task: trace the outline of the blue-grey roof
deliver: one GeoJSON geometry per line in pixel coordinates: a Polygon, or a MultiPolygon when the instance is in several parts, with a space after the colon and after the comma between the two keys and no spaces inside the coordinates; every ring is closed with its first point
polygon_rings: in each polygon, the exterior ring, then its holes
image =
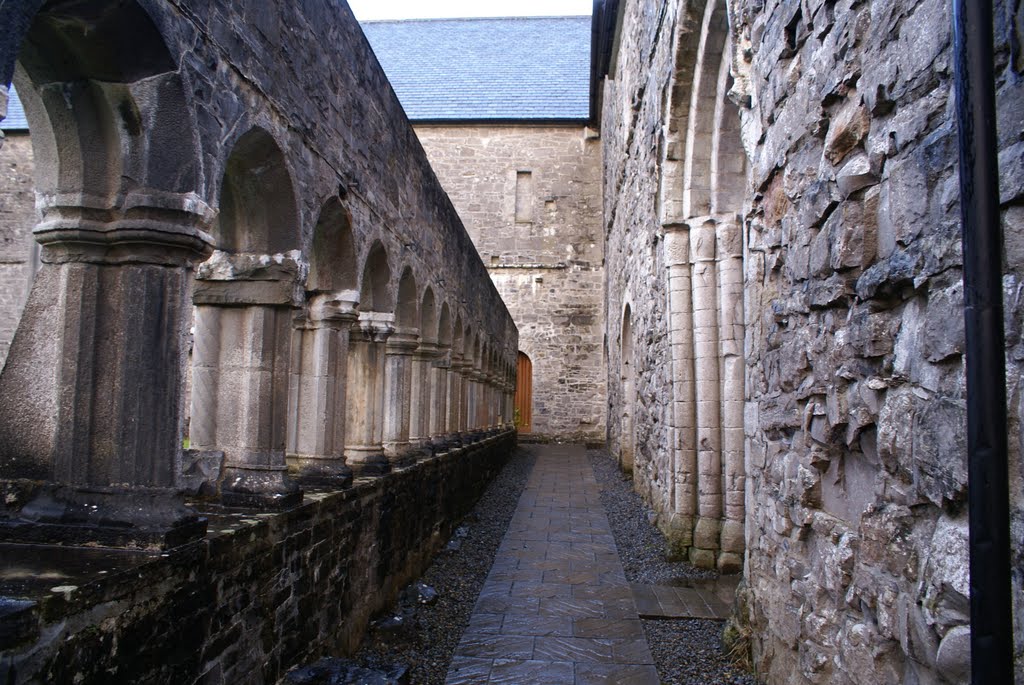
{"type": "Polygon", "coordinates": [[[0,130],[13,131],[28,130],[28,124],[21,101],[12,85],[9,91],[8,106],[6,117],[0,123],[0,130]]]}
{"type": "Polygon", "coordinates": [[[411,121],[476,120],[586,120],[589,113],[589,69],[591,18],[587,16],[409,20],[363,22],[363,30],[411,121]]]}

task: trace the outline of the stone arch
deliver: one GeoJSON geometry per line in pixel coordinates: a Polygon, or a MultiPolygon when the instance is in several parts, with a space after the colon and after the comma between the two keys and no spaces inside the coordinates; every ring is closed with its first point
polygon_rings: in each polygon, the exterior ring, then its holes
{"type": "MultiPolygon", "coordinates": [[[[716,126],[723,120],[726,97],[730,83],[729,74],[730,60],[728,15],[725,0],[709,0],[704,8],[689,97],[684,164],[683,209],[684,217],[706,215],[712,212],[712,189],[720,186],[712,176],[712,168],[719,166],[715,154],[720,131],[716,126]]],[[[734,104],[728,103],[733,111],[735,124],[734,130],[738,141],[739,129],[734,104]]]]}
{"type": "Polygon", "coordinates": [[[366,258],[362,272],[360,291],[360,310],[365,311],[390,312],[394,309],[390,290],[391,272],[387,253],[382,243],[378,240],[373,243],[366,258]]]}
{"type": "Polygon", "coordinates": [[[428,285],[424,289],[419,308],[420,315],[419,322],[419,327],[421,338],[424,342],[433,343],[438,343],[438,315],[435,296],[432,287],[428,285]]]}
{"type": "Polygon", "coordinates": [[[436,332],[438,344],[442,346],[451,346],[453,339],[453,329],[450,309],[447,302],[443,302],[440,310],[436,332]]]}
{"type": "Polygon", "coordinates": [[[729,95],[732,85],[732,42],[726,0],[706,0],[692,5],[677,34],[675,71],[665,107],[668,115],[660,197],[669,298],[668,326],[672,359],[672,473],[664,474],[673,485],[670,539],[675,547],[689,550],[691,563],[733,572],[741,565],[744,478],[742,462],[743,344],[743,260],[742,235],[738,220],[746,186],[747,160],[741,142],[739,112],[729,95]]]}
{"type": "Polygon", "coordinates": [[[235,143],[226,162],[220,191],[218,220],[214,231],[218,249],[230,253],[275,254],[298,248],[299,242],[299,221],[295,193],[284,154],[272,135],[262,128],[254,127],[241,136],[235,143]]]}
{"type": "Polygon", "coordinates": [[[150,14],[136,1],[116,3],[51,3],[36,14],[23,41],[14,76],[32,131],[37,173],[37,190],[59,207],[65,194],[82,194],[97,208],[113,207],[125,195],[140,187],[181,194],[198,189],[202,177],[197,131],[176,55],[171,53],[150,14]]]}
{"type": "Polygon", "coordinates": [[[323,205],[314,231],[306,289],[311,292],[327,292],[345,290],[356,290],[358,283],[358,274],[356,268],[356,255],[352,229],[351,215],[337,197],[332,197],[323,205]]]}
{"type": "Polygon", "coordinates": [[[406,329],[418,329],[420,324],[416,281],[411,268],[407,266],[402,272],[399,280],[397,301],[395,313],[395,322],[398,327],[406,329]]]}

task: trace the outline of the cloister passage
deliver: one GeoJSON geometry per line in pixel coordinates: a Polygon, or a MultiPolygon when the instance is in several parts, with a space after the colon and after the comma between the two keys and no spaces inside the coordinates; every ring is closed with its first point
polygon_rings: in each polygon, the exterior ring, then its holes
{"type": "Polygon", "coordinates": [[[582,444],[531,445],[537,459],[448,671],[447,685],[490,683],[625,683],[656,685],[660,682],[640,618],[727,618],[735,585],[730,579],[692,587],[676,587],[628,582],[590,461],[582,444]]]}

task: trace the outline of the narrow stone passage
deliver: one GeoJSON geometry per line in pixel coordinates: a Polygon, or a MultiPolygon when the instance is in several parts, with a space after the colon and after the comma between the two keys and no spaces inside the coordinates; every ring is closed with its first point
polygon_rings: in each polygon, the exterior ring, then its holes
{"type": "Polygon", "coordinates": [[[573,684],[609,683],[654,684],[659,682],[630,588],[626,580],[591,466],[582,445],[537,445],[537,461],[454,658],[446,681],[449,685],[488,683],[573,684]]]}

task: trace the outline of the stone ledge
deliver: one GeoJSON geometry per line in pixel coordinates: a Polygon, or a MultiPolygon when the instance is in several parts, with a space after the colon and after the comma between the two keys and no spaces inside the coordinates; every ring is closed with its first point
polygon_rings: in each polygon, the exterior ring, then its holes
{"type": "Polygon", "coordinates": [[[113,673],[122,682],[191,682],[216,671],[216,682],[236,682],[261,671],[265,682],[275,682],[291,665],[313,659],[329,650],[349,651],[357,645],[372,615],[392,603],[400,588],[420,574],[510,455],[515,443],[515,431],[506,431],[339,491],[310,488],[302,505],[286,511],[269,513],[191,503],[210,521],[207,538],[160,555],[104,549],[0,544],[0,554],[9,561],[0,574],[0,595],[20,602],[11,617],[18,625],[0,625],[1,647],[20,676],[45,682],[110,682],[113,673]]]}

